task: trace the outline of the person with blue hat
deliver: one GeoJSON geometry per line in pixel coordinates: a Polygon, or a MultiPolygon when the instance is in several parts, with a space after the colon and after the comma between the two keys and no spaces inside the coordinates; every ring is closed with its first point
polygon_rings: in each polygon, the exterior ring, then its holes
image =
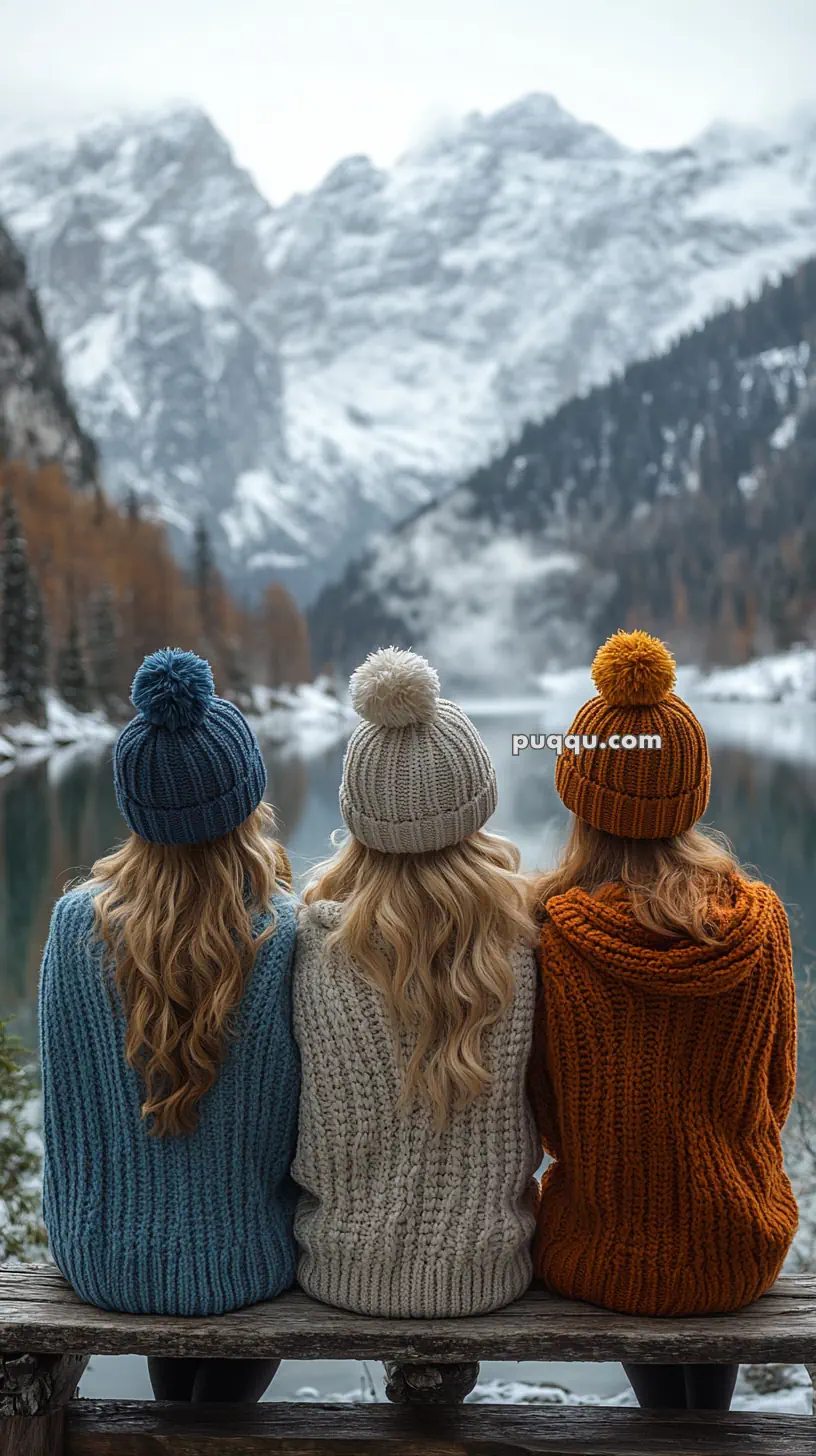
{"type": "MultiPolygon", "coordinates": [[[[133,682],[132,701],[138,714],[120,733],[112,755],[116,798],[130,834],[120,847],[96,862],[87,881],[64,894],[55,906],[43,961],[39,997],[44,1153],[43,1215],[54,1260],[81,1298],[102,1308],[140,1314],[208,1316],[273,1297],[294,1283],[296,1262],[293,1222],[297,1192],[289,1174],[296,1138],[301,1069],[292,1029],[291,991],[296,918],[288,859],[274,837],[274,813],[263,800],[268,778],[256,736],[237,707],[216,695],[209,663],[189,652],[167,648],[146,657],[133,682]]],[[[153,1390],[158,1399],[208,1401],[259,1399],[278,1367],[276,1360],[150,1360],[153,1390]]]]}

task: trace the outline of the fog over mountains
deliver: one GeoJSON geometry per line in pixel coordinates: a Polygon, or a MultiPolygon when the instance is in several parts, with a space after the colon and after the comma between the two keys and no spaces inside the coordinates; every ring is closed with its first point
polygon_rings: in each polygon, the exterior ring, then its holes
{"type": "Polygon", "coordinates": [[[132,489],[147,497],[185,550],[198,514],[207,514],[224,568],[247,591],[274,574],[309,602],[359,554],[371,530],[382,533],[504,451],[522,428],[637,358],[646,357],[726,302],[739,300],[811,254],[816,236],[816,117],[776,137],[718,124],[682,150],[637,152],[567,114],[550,96],[533,95],[488,117],[473,115],[381,171],[362,156],[342,160],[315,190],[272,208],[204,114],[191,106],[107,124],[63,143],[37,145],[0,158],[0,215],[22,247],[84,425],[99,444],[106,487],[119,497],[132,489]]]}

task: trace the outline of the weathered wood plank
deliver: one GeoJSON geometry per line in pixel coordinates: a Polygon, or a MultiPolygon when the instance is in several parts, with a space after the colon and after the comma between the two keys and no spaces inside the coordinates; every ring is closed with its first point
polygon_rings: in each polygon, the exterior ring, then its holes
{"type": "Polygon", "coordinates": [[[87,1355],[22,1354],[18,1355],[0,1353],[0,1417],[41,1415],[56,1410],[72,1399],[89,1360],[87,1355]]]}
{"type": "Polygon", "coordinates": [[[28,1279],[24,1281],[4,1281],[0,1274],[0,1301],[20,1301],[70,1303],[82,1306],[83,1302],[75,1292],[59,1276],[57,1281],[50,1279],[46,1280],[28,1279]]]}
{"type": "Polygon", "coordinates": [[[634,1409],[553,1406],[535,1407],[473,1405],[424,1411],[383,1405],[327,1406],[265,1403],[256,1407],[186,1406],[161,1403],[77,1401],[69,1409],[66,1456],[234,1456],[397,1456],[521,1456],[525,1453],[566,1456],[676,1456],[693,1451],[696,1456],[814,1456],[813,1425],[808,1418],[761,1413],[697,1414],[685,1412],[651,1413],[634,1409]]]}
{"type": "Polygon", "coordinates": [[[48,1414],[34,1417],[14,1417],[0,1420],[0,1456],[63,1456],[66,1426],[66,1412],[64,1408],[48,1414]]]}
{"type": "Polygon", "coordinates": [[[22,1354],[17,1356],[0,1355],[0,1456],[58,1456],[63,1450],[65,1426],[65,1406],[73,1397],[82,1374],[88,1362],[88,1356],[72,1355],[63,1356],[22,1354]]]}
{"type": "MultiPolygon", "coordinates": [[[[78,1296],[53,1264],[32,1264],[12,1268],[0,1266],[0,1298],[19,1297],[28,1288],[47,1290],[59,1297],[82,1304],[78,1296]]],[[[816,1273],[815,1274],[782,1275],[758,1303],[767,1306],[798,1298],[807,1302],[816,1301],[816,1273]]],[[[549,1301],[553,1298],[540,1284],[533,1284],[516,1305],[549,1301]]],[[[502,1312],[487,1317],[500,1319],[502,1312]]],[[[739,1315],[728,1315],[729,1320],[739,1315]]],[[[306,1298],[295,1291],[297,1297],[306,1298]]],[[[607,1318],[615,1317],[607,1314],[607,1318]]]]}
{"type": "Polygon", "coordinates": [[[730,1315],[676,1319],[633,1318],[562,1299],[536,1287],[512,1305],[491,1315],[451,1320],[391,1320],[355,1315],[316,1303],[299,1291],[289,1291],[270,1303],[252,1306],[217,1318],[195,1319],[114,1314],[81,1303],[56,1271],[34,1267],[0,1273],[0,1349],[33,1352],[115,1354],[262,1356],[273,1358],[342,1358],[430,1362],[464,1362],[487,1359],[614,1361],[627,1360],[810,1363],[816,1362],[816,1276],[782,1277],[765,1297],[746,1309],[730,1315]]]}

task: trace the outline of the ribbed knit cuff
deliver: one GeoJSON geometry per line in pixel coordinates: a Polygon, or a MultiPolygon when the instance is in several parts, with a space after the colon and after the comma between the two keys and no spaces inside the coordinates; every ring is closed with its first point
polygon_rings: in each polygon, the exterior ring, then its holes
{"type": "Polygon", "coordinates": [[[498,800],[495,772],[491,770],[488,781],[474,798],[452,810],[422,819],[391,821],[376,819],[360,811],[353,803],[344,784],[340,792],[340,808],[346,825],[355,838],[370,848],[385,853],[423,853],[437,851],[460,842],[479,831],[495,811],[498,800]]]}
{"type": "Polygon", "coordinates": [[[117,787],[117,802],[128,826],[144,840],[165,845],[199,843],[219,838],[236,828],[252,814],[263,798],[267,783],[266,768],[259,752],[253,757],[248,775],[224,794],[206,803],[175,809],[165,809],[143,805],[133,798],[125,796],[117,787]]]}
{"type": "Polygon", "coordinates": [[[631,795],[592,780],[580,771],[573,755],[564,753],[558,757],[555,773],[555,787],[563,803],[578,818],[601,831],[622,837],[645,839],[671,838],[690,828],[701,818],[708,804],[710,788],[710,772],[707,768],[704,776],[695,787],[674,796],[647,797],[631,795]]]}
{"type": "Polygon", "coordinates": [[[337,1245],[328,1257],[303,1253],[298,1268],[298,1282],[307,1294],[320,1301],[366,1315],[388,1318],[454,1318],[487,1313],[509,1304],[522,1295],[532,1281],[532,1256],[528,1241],[503,1261],[495,1263],[479,1260],[436,1264],[413,1260],[402,1263],[372,1258],[369,1250],[348,1252],[337,1245]]]}
{"type": "Polygon", "coordinates": [[[275,1297],[294,1283],[296,1260],[294,1241],[288,1228],[282,1231],[271,1225],[262,1234],[218,1248],[211,1247],[203,1231],[198,1238],[191,1228],[189,1242],[163,1242],[147,1239],[133,1245],[117,1239],[113,1228],[103,1240],[97,1236],[52,1239],[52,1252],[57,1266],[83,1300],[103,1309],[135,1314],[157,1314],[191,1317],[213,1316],[275,1297]]]}

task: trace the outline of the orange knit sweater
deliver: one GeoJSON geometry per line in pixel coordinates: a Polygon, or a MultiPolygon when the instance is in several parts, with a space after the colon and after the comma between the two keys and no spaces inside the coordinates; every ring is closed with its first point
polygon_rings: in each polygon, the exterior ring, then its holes
{"type": "Polygon", "coordinates": [[[774,1283],[797,1226],[797,1205],[783,1167],[780,1132],[791,1106],[795,1080],[796,1003],[789,932],[784,908],[770,887],[738,879],[722,907],[725,942],[716,948],[655,936],[636,923],[623,887],[608,886],[592,895],[577,889],[550,899],[540,937],[541,977],[529,1087],[544,1148],[555,1158],[543,1177],[534,1254],[537,1275],[555,1292],[626,1313],[667,1316],[730,1311],[750,1303],[774,1283]]]}

